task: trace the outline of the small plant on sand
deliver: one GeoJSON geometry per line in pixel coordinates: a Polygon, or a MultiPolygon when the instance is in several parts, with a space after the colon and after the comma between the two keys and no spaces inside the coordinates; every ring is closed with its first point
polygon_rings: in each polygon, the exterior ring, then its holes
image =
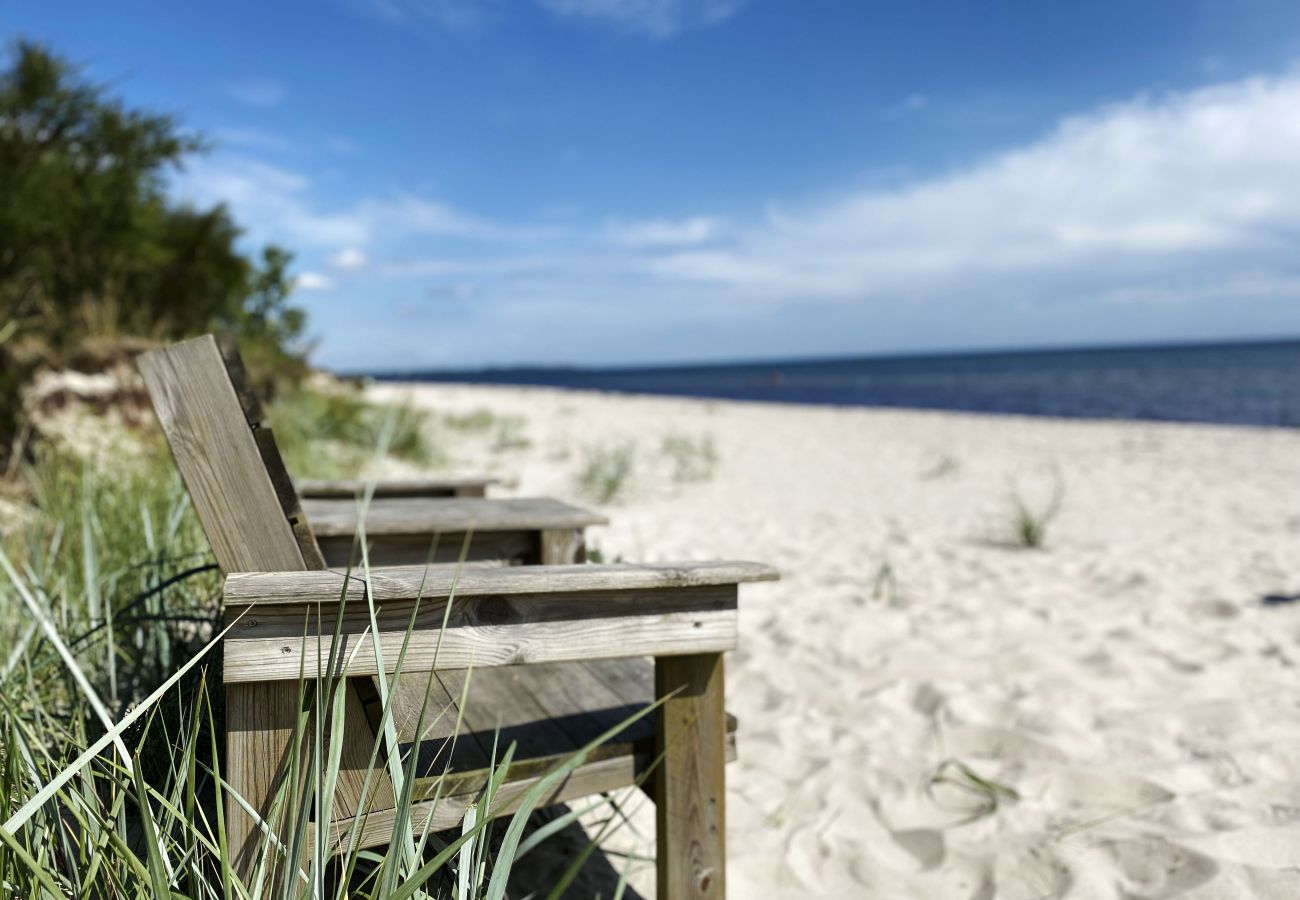
{"type": "Polygon", "coordinates": [[[967,824],[995,814],[1003,804],[1019,801],[1020,795],[1014,788],[978,774],[967,764],[955,758],[948,758],[940,764],[930,779],[930,787],[945,785],[955,788],[960,792],[977,800],[977,806],[960,823],[967,824]]]}
{"type": "Polygon", "coordinates": [[[1011,540],[1014,545],[1028,549],[1039,549],[1044,545],[1049,527],[1061,512],[1065,494],[1064,484],[1059,472],[1054,472],[1053,484],[1050,496],[1044,504],[1036,505],[1027,500],[1024,495],[1017,491],[1012,494],[1012,531],[1011,540]]]}
{"type": "Polygon", "coordinates": [[[891,563],[887,560],[880,564],[873,580],[872,591],[872,598],[876,600],[884,600],[891,608],[902,604],[897,576],[891,563]]]}
{"type": "Polygon", "coordinates": [[[443,422],[449,428],[460,431],[483,432],[490,430],[497,420],[493,412],[489,409],[481,407],[465,413],[450,413],[443,416],[443,422]]]}
{"type": "Polygon", "coordinates": [[[513,450],[523,450],[531,446],[531,442],[526,435],[524,418],[515,416],[510,416],[499,419],[492,449],[498,453],[513,450]]]}
{"type": "Polygon", "coordinates": [[[674,433],[665,436],[661,446],[661,452],[673,465],[673,480],[678,483],[706,481],[711,477],[718,461],[718,455],[711,436],[703,435],[697,439],[689,436],[674,433]]]}
{"type": "Polygon", "coordinates": [[[586,549],[586,563],[591,564],[621,563],[625,560],[621,554],[616,554],[611,556],[606,554],[598,546],[593,546],[586,549]]]}
{"type": "Polygon", "coordinates": [[[936,480],[941,479],[958,471],[960,467],[960,461],[950,453],[942,453],[929,465],[922,471],[920,476],[922,480],[936,480]]]}
{"type": "Polygon", "coordinates": [[[587,495],[598,502],[605,503],[613,501],[624,493],[633,470],[635,454],[635,445],[629,442],[612,447],[589,447],[584,452],[584,463],[578,474],[578,486],[587,495]]]}

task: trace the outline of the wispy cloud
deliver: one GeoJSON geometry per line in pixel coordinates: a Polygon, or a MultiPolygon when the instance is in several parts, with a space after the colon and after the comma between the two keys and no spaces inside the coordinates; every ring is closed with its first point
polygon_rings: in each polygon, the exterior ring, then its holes
{"type": "Polygon", "coordinates": [[[260,78],[251,78],[226,85],[226,92],[242,103],[253,107],[266,108],[277,107],[287,99],[288,91],[281,83],[272,80],[260,78]]]}
{"type": "Polygon", "coordinates": [[[369,266],[370,261],[368,255],[358,247],[345,247],[329,257],[328,264],[333,269],[352,272],[363,270],[369,266]]]}
{"type": "Polygon", "coordinates": [[[721,23],[738,13],[745,4],[745,0],[536,0],[541,6],[558,16],[608,25],[627,32],[641,33],[656,37],[668,37],[687,30],[710,27],[721,23]]]}
{"type": "Polygon", "coordinates": [[[310,271],[306,271],[299,274],[294,280],[295,287],[300,290],[309,292],[318,291],[329,291],[335,289],[335,282],[329,277],[321,273],[310,271]]]}
{"type": "Polygon", "coordinates": [[[234,209],[238,220],[256,240],[283,242],[297,248],[323,247],[330,248],[364,244],[370,239],[372,223],[356,210],[329,211],[322,208],[314,197],[310,180],[295,172],[245,156],[223,155],[196,159],[176,178],[176,189],[182,199],[205,206],[223,202],[234,209]]]}
{"type": "Polygon", "coordinates": [[[679,219],[653,219],[630,221],[616,221],[607,226],[606,232],[611,241],[630,247],[659,247],[703,244],[717,237],[722,229],[718,220],[712,217],[700,215],[679,219]]]}
{"type": "MultiPolygon", "coordinates": [[[[561,20],[607,26],[622,32],[664,38],[686,31],[718,25],[736,15],[749,0],[532,0],[536,5],[561,20]]],[[[508,18],[509,10],[500,0],[368,0],[368,9],[393,23],[430,22],[445,30],[453,32],[474,32],[508,18]]]]}
{"type": "Polygon", "coordinates": [[[181,198],[202,206],[225,202],[236,211],[237,217],[255,239],[284,242],[299,248],[319,248],[340,254],[334,258],[356,259],[346,254],[362,253],[370,243],[383,239],[412,238],[441,238],[508,242],[543,237],[556,231],[550,228],[506,225],[461,211],[442,201],[410,193],[365,197],[354,203],[340,205],[323,200],[310,179],[297,172],[240,154],[198,158],[176,179],[176,189],[181,198]]]}

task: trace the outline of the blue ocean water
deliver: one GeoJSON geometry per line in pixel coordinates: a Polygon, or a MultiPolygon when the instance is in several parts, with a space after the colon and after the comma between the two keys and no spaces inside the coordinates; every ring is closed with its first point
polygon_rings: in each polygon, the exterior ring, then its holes
{"type": "Polygon", "coordinates": [[[386,373],[379,378],[514,385],[540,385],[608,391],[815,404],[902,407],[1068,417],[1200,422],[1300,428],[1300,341],[904,356],[649,368],[532,368],[386,373]]]}

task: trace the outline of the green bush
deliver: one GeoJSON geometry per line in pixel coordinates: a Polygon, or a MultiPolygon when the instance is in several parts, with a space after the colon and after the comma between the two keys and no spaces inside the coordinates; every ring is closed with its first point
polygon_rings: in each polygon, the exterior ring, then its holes
{"type": "Polygon", "coordinates": [[[0,363],[0,464],[17,432],[16,399],[23,375],[14,363],[16,346],[25,360],[63,366],[87,340],[132,336],[168,342],[210,331],[229,331],[239,339],[254,382],[264,397],[300,379],[305,372],[303,336],[305,313],[289,303],[291,254],[271,245],[252,257],[239,250],[240,230],[223,205],[202,210],[170,200],[166,185],[168,173],[206,146],[201,137],[183,131],[172,116],[133,109],[83,77],[76,68],[38,45],[20,41],[0,77],[0,306],[7,316],[0,323],[0,363]]]}

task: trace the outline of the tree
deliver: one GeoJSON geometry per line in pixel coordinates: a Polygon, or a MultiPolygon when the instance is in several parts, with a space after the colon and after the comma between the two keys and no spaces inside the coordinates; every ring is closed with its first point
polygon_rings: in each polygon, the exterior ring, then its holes
{"type": "Polygon", "coordinates": [[[37,44],[18,42],[9,67],[0,72],[0,334],[0,366],[8,375],[0,378],[0,459],[4,457],[6,423],[12,429],[17,383],[16,346],[36,347],[41,358],[57,363],[89,336],[141,336],[171,341],[216,328],[233,331],[252,347],[260,382],[270,385],[280,373],[293,378],[303,370],[305,314],[289,304],[291,255],[280,247],[266,246],[258,260],[247,258],[237,246],[241,232],[223,205],[204,210],[174,203],[166,194],[166,172],[207,147],[201,137],[183,132],[174,117],[133,109],[84,78],[77,68],[37,44]]]}

